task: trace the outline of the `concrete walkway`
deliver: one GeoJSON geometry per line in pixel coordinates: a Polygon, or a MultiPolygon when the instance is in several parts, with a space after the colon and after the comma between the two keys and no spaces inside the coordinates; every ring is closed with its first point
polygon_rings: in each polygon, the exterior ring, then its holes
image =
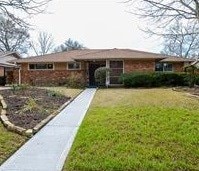
{"type": "Polygon", "coordinates": [[[0,171],[61,171],[65,160],[69,152],[78,129],[85,115],[95,93],[97,89],[91,88],[85,90],[57,116],[51,121],[24,145],[0,167],[0,171]]]}
{"type": "Polygon", "coordinates": [[[11,88],[10,86],[0,86],[0,90],[12,89],[11,88]]]}

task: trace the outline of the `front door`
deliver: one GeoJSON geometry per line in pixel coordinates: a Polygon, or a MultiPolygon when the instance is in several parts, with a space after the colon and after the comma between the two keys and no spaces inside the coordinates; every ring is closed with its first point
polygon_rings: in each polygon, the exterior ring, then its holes
{"type": "Polygon", "coordinates": [[[107,64],[104,62],[90,62],[89,65],[89,86],[92,87],[96,87],[97,85],[96,81],[95,80],[95,70],[100,67],[103,67],[107,64]]]}

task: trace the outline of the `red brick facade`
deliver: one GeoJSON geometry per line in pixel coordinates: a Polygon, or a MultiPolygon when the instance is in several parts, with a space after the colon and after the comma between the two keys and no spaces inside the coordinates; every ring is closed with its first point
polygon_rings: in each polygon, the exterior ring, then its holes
{"type": "MultiPolygon", "coordinates": [[[[52,70],[29,70],[28,65],[28,63],[22,63],[21,66],[21,83],[24,84],[37,85],[41,86],[50,85],[63,85],[67,83],[68,78],[75,75],[78,78],[80,78],[88,82],[88,62],[82,62],[81,65],[81,69],[79,70],[68,70],[67,67],[67,63],[54,63],[54,69],[52,70]]],[[[155,70],[155,60],[151,60],[147,59],[149,60],[124,60],[124,71],[125,73],[134,72],[154,72],[155,70]]],[[[184,63],[182,62],[180,63],[173,63],[173,71],[178,72],[182,72],[184,63]]],[[[16,70],[13,73],[13,82],[15,83],[19,83],[19,72],[20,71],[16,70]]]]}
{"type": "MultiPolygon", "coordinates": [[[[67,83],[67,79],[72,76],[74,75],[79,78],[84,78],[86,81],[86,77],[84,69],[84,64],[82,64],[82,66],[81,70],[67,70],[66,65],[66,63],[55,63],[54,66],[54,70],[29,70],[28,68],[28,64],[22,64],[21,67],[21,82],[22,84],[37,85],[41,86],[50,85],[62,85],[67,83]]],[[[14,74],[14,82],[17,83],[19,82],[19,71],[15,71],[14,74]]]]}
{"type": "MultiPolygon", "coordinates": [[[[124,63],[124,71],[125,73],[132,72],[154,72],[155,70],[155,61],[153,60],[125,60],[124,63]]],[[[182,62],[174,62],[176,63],[172,63],[173,67],[173,71],[176,72],[182,72],[184,71],[183,66],[184,68],[184,63],[182,62]]]]}
{"type": "Polygon", "coordinates": [[[143,60],[125,60],[124,63],[124,71],[125,73],[132,72],[151,72],[155,71],[155,61],[153,60],[141,61],[143,60]]]}
{"type": "Polygon", "coordinates": [[[182,62],[180,63],[173,63],[173,71],[176,72],[184,72],[184,63],[182,62]]]}

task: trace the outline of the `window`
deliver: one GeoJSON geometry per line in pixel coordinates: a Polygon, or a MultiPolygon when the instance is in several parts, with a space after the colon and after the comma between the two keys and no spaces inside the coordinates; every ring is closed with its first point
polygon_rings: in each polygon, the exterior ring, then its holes
{"type": "Polygon", "coordinates": [[[68,68],[67,66],[68,70],[78,70],[82,67],[81,66],[80,62],[72,62],[68,63],[68,68]]]}
{"type": "Polygon", "coordinates": [[[172,71],[172,64],[168,63],[163,63],[163,71],[172,71]]]}
{"type": "Polygon", "coordinates": [[[29,69],[32,70],[53,70],[53,64],[49,64],[41,63],[39,64],[29,64],[29,69]]]}
{"type": "Polygon", "coordinates": [[[110,77],[110,84],[121,84],[119,81],[119,79],[121,75],[123,72],[123,61],[110,61],[110,70],[111,68],[110,77]]]}
{"type": "Polygon", "coordinates": [[[155,71],[173,71],[173,67],[171,63],[160,63],[158,61],[155,65],[155,71]]]}
{"type": "Polygon", "coordinates": [[[110,68],[123,68],[123,61],[110,61],[110,68]]]}

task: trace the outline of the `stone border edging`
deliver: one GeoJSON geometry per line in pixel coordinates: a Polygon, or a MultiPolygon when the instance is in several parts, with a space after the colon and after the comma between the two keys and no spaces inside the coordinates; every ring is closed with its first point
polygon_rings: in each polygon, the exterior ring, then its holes
{"type": "Polygon", "coordinates": [[[74,97],[69,100],[65,103],[57,110],[52,114],[51,114],[46,118],[44,119],[33,128],[31,129],[27,129],[17,126],[10,122],[7,116],[6,115],[7,104],[5,102],[2,95],[0,95],[0,104],[2,107],[2,109],[0,115],[0,119],[5,127],[8,129],[6,130],[12,131],[21,135],[24,135],[30,137],[34,135],[36,133],[43,127],[59,113],[74,100],[77,96],[83,92],[83,90],[74,97]]]}
{"type": "Polygon", "coordinates": [[[7,116],[6,115],[7,104],[5,102],[3,98],[4,97],[0,95],[0,103],[2,107],[1,113],[0,114],[0,118],[3,124],[7,129],[7,130],[15,132],[21,135],[32,136],[32,132],[33,133],[30,129],[27,129],[27,130],[21,127],[17,126],[10,122],[7,116]]]}

